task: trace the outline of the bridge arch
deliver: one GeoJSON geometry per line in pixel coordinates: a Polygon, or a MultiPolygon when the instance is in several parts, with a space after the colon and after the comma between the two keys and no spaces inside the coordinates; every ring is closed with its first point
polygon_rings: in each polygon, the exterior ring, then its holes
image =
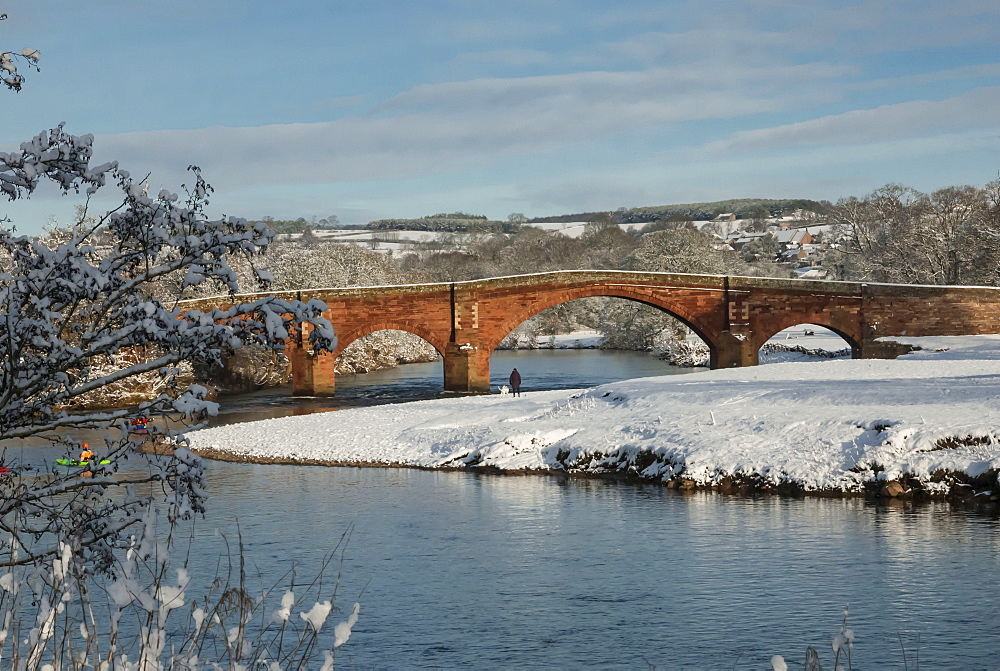
{"type": "Polygon", "coordinates": [[[861,339],[858,326],[854,324],[839,324],[836,320],[790,314],[780,319],[769,322],[765,330],[755,330],[753,340],[755,349],[758,350],[776,334],[786,329],[797,326],[810,324],[823,327],[835,333],[843,339],[850,348],[852,353],[852,358],[861,358],[862,354],[861,339]]]}
{"type": "Polygon", "coordinates": [[[651,306],[660,310],[677,319],[694,332],[706,343],[715,357],[717,344],[710,335],[711,331],[696,318],[681,306],[648,295],[626,287],[613,287],[597,285],[566,290],[553,294],[540,296],[537,300],[510,314],[493,332],[483,339],[483,347],[488,353],[492,353],[504,338],[526,320],[549,308],[582,298],[597,297],[619,298],[651,306]]]}
{"type": "Polygon", "coordinates": [[[352,343],[363,337],[376,332],[386,330],[396,330],[410,333],[419,337],[428,342],[443,358],[447,345],[447,339],[418,323],[407,320],[386,320],[388,321],[369,322],[346,331],[337,330],[336,334],[338,338],[337,347],[332,353],[334,359],[338,356],[352,343]]]}

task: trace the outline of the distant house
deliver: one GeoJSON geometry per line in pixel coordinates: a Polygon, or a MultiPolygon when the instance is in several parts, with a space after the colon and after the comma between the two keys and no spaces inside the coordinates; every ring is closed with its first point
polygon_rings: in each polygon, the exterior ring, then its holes
{"type": "Polygon", "coordinates": [[[764,237],[768,233],[762,232],[741,232],[738,236],[730,240],[729,243],[734,249],[738,250],[742,248],[743,246],[756,239],[764,237]]]}
{"type": "Polygon", "coordinates": [[[807,228],[792,229],[780,230],[774,234],[779,243],[787,246],[791,245],[798,246],[809,244],[813,242],[813,237],[809,232],[807,228]]]}
{"type": "Polygon", "coordinates": [[[736,220],[736,216],[735,213],[720,213],[712,220],[718,222],[732,222],[736,220]]]}
{"type": "Polygon", "coordinates": [[[795,248],[788,249],[781,253],[780,257],[782,261],[789,262],[800,261],[808,258],[809,253],[806,249],[799,247],[793,247],[795,248]]]}

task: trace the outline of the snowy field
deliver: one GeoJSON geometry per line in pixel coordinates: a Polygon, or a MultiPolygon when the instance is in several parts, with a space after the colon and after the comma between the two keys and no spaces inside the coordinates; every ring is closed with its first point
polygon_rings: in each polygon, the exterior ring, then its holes
{"type": "Polygon", "coordinates": [[[1000,457],[997,405],[1000,400],[1000,339],[1000,335],[909,339],[924,349],[896,360],[815,360],[622,381],[584,390],[537,392],[517,398],[495,394],[354,409],[223,426],[191,433],[192,447],[211,456],[250,461],[393,465],[439,468],[474,467],[511,471],[554,470],[584,473],[624,473],[681,487],[748,483],[764,489],[783,486],[809,491],[919,490],[931,494],[995,494],[1000,457]]]}
{"type": "MultiPolygon", "coordinates": [[[[536,337],[536,349],[596,349],[600,347],[603,337],[599,331],[591,330],[578,330],[567,334],[551,335],[540,335],[536,337]]],[[[526,348],[526,342],[523,338],[520,342],[519,347],[526,348]]]]}

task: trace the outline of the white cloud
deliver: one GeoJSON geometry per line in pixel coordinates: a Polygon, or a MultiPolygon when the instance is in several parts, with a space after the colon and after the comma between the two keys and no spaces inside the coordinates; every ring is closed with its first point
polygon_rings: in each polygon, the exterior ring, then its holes
{"type": "Polygon", "coordinates": [[[978,0],[950,0],[946,3],[935,0],[877,0],[857,3],[832,2],[814,12],[812,21],[797,28],[804,40],[818,38],[825,44],[831,37],[841,49],[848,49],[856,55],[933,48],[967,47],[978,44],[995,45],[997,20],[1000,15],[1000,4],[978,0]]]}
{"type": "Polygon", "coordinates": [[[845,73],[845,68],[818,63],[780,68],[750,68],[728,71],[660,68],[646,71],[592,72],[513,79],[484,79],[419,86],[390,99],[372,115],[346,117],[328,122],[141,132],[99,135],[96,146],[100,158],[118,158],[130,170],[151,170],[168,184],[181,180],[179,169],[191,163],[200,165],[218,186],[332,182],[390,178],[482,168],[506,156],[567,152],[608,142],[618,137],[669,134],[676,124],[708,119],[731,119],[829,99],[828,81],[845,73]]]}
{"type": "Polygon", "coordinates": [[[790,54],[823,52],[826,58],[852,59],[858,55],[932,48],[967,47],[971,45],[995,46],[1000,3],[983,0],[869,0],[850,2],[839,0],[812,0],[806,3],[790,3],[785,0],[695,0],[634,9],[617,9],[601,15],[596,25],[644,27],[651,32],[626,38],[613,47],[636,58],[650,59],[667,55],[688,60],[698,57],[719,58],[726,54],[768,57],[778,61],[790,54]]]}
{"type": "MultiPolygon", "coordinates": [[[[669,67],[622,71],[593,71],[519,78],[486,78],[417,86],[388,100],[380,107],[380,111],[399,112],[418,110],[450,115],[462,110],[488,111],[562,107],[567,116],[574,118],[587,114],[588,108],[609,101],[624,105],[640,102],[655,102],[683,107],[701,93],[714,92],[728,100],[733,109],[727,116],[739,113],[738,108],[746,100],[752,108],[756,99],[769,99],[768,107],[789,103],[802,92],[828,86],[829,82],[854,72],[854,67],[817,63],[771,67],[738,66],[722,68],[707,63],[704,67],[669,67]]],[[[684,120],[720,117],[720,110],[707,109],[703,116],[686,112],[680,115],[684,120]]]]}
{"type": "Polygon", "coordinates": [[[979,64],[902,76],[871,80],[850,84],[848,88],[860,90],[876,90],[894,87],[933,84],[941,82],[980,79],[995,79],[1000,78],[1000,64],[979,64]]]}
{"type": "Polygon", "coordinates": [[[998,129],[1000,124],[996,111],[1000,106],[1000,87],[988,87],[973,90],[958,96],[942,100],[919,100],[848,112],[776,127],[740,132],[728,139],[709,145],[712,151],[719,153],[756,151],[827,144],[866,144],[877,141],[976,127],[998,129]]]}

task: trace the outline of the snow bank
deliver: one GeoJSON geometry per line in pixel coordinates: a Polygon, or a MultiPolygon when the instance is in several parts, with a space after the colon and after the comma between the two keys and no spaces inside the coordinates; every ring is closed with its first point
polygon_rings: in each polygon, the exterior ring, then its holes
{"type": "Polygon", "coordinates": [[[678,486],[750,486],[763,489],[788,487],[811,492],[920,491],[939,496],[964,490],[996,495],[1000,450],[997,408],[1000,397],[1000,336],[909,339],[923,350],[896,360],[830,360],[780,364],[622,381],[585,390],[538,392],[519,397],[492,395],[426,401],[260,421],[202,430],[190,434],[193,449],[237,460],[410,466],[436,468],[488,468],[503,471],[564,471],[574,473],[619,473],[678,486]]]}
{"type": "Polygon", "coordinates": [[[593,330],[578,330],[571,333],[552,336],[539,336],[539,348],[564,349],[595,349],[600,347],[603,337],[600,332],[593,330]]]}

